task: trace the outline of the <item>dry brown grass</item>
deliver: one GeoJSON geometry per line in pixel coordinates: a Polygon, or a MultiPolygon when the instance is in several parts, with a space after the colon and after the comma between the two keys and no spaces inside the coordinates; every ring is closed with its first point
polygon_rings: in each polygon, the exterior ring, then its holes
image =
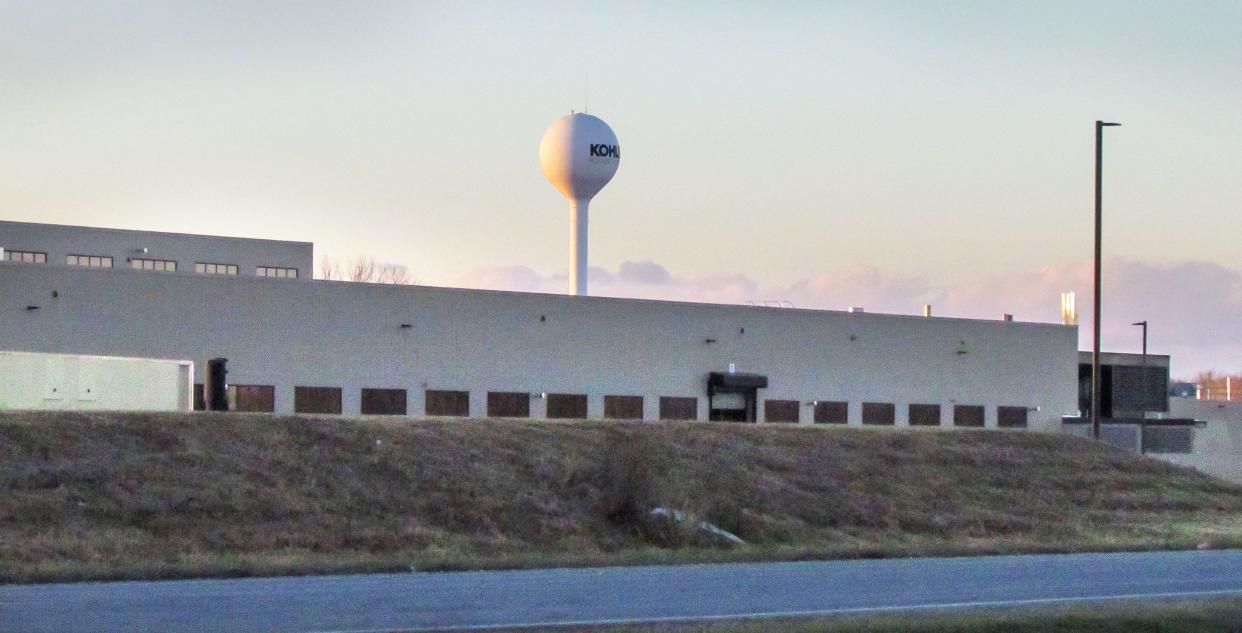
{"type": "Polygon", "coordinates": [[[227,414],[4,413],[0,415],[0,581],[24,581],[572,565],[1170,548],[1242,546],[1242,487],[1066,436],[991,431],[911,432],[870,429],[779,428],[693,423],[665,424],[374,420],[227,414]],[[692,532],[647,519],[648,508],[658,505],[685,509],[743,537],[749,545],[728,550],[695,539],[692,532]]]}

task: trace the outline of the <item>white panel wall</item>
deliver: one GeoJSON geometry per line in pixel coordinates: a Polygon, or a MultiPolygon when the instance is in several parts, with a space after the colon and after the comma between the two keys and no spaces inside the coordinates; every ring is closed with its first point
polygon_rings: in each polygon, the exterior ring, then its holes
{"type": "MultiPolygon", "coordinates": [[[[768,376],[770,387],[759,391],[759,399],[848,400],[851,425],[860,423],[862,401],[895,403],[899,427],[907,424],[910,403],[940,403],[948,425],[953,403],[985,405],[987,426],[995,427],[997,405],[1039,407],[1029,418],[1033,428],[1052,431],[1060,427],[1060,416],[1077,408],[1077,328],[1058,325],[636,300],[315,281],[149,274],[130,270],[86,271],[66,267],[0,264],[0,349],[194,359],[201,376],[205,358],[228,357],[231,384],[275,384],[277,411],[292,412],[294,385],[342,387],[344,414],[357,414],[361,387],[408,388],[411,414],[423,411],[424,388],[470,390],[472,415],[484,414],[487,390],[588,394],[591,415],[602,415],[604,394],[643,395],[647,418],[656,418],[659,396],[697,396],[701,420],[707,416],[707,373],[735,368],[768,376]]],[[[802,407],[802,422],[811,422],[811,408],[802,407]]],[[[544,405],[532,402],[533,415],[544,405]]]]}
{"type": "Polygon", "coordinates": [[[42,252],[47,254],[47,264],[64,265],[68,255],[112,256],[115,268],[128,268],[130,258],[139,258],[176,261],[178,274],[194,274],[196,262],[234,264],[239,266],[238,274],[253,276],[258,266],[296,268],[300,277],[313,278],[313,243],[298,242],[87,227],[0,221],[0,247],[8,250],[42,252]]]}
{"type": "Polygon", "coordinates": [[[1205,425],[1195,429],[1193,454],[1157,454],[1152,456],[1167,461],[1194,468],[1208,474],[1242,484],[1242,402],[1234,401],[1230,402],[1179,398],[1171,398],[1169,416],[1175,418],[1191,418],[1204,421],[1205,425]]]}
{"type": "Polygon", "coordinates": [[[0,351],[0,409],[187,411],[192,407],[193,363],[182,361],[0,351]]]}

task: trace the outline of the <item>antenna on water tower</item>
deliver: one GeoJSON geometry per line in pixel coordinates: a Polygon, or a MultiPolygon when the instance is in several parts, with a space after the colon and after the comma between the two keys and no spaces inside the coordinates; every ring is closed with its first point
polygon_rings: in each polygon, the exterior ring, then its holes
{"type": "Polygon", "coordinates": [[[610,127],[600,119],[589,114],[575,113],[557,120],[545,132],[540,142],[539,159],[545,176],[570,203],[570,258],[569,293],[575,295],[587,295],[588,229],[588,209],[590,201],[613,177],[619,166],[620,151],[617,139],[610,127]]]}

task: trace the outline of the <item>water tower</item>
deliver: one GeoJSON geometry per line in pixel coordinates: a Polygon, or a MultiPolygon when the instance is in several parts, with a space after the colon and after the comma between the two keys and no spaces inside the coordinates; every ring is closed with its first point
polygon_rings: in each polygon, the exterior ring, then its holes
{"type": "Polygon", "coordinates": [[[540,143],[539,158],[544,174],[568,201],[570,206],[570,245],[569,290],[572,295],[587,295],[588,229],[588,207],[591,199],[612,179],[619,165],[620,151],[616,136],[608,125],[598,118],[588,114],[576,113],[564,117],[553,123],[545,132],[540,143]]]}

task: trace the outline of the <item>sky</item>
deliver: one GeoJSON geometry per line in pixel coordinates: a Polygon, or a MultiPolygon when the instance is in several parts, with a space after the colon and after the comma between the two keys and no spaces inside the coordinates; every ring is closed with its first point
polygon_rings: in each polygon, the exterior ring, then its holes
{"type": "Polygon", "coordinates": [[[1078,291],[1084,346],[1090,342],[1093,121],[1113,120],[1105,142],[1105,348],[1139,351],[1138,319],[1150,321],[1150,351],[1172,354],[1175,375],[1206,369],[1242,372],[1242,120],[1242,2],[817,2],[809,3],[267,2],[0,2],[0,218],[14,220],[314,241],[317,254],[342,260],[362,255],[407,266],[418,283],[563,293],[568,262],[567,206],[538,169],[537,147],[544,128],[572,110],[586,110],[610,123],[624,148],[620,170],[591,206],[592,293],[729,303],[784,301],[799,307],[917,313],[929,302],[937,315],[1057,321],[1061,291],[1078,291]]]}

